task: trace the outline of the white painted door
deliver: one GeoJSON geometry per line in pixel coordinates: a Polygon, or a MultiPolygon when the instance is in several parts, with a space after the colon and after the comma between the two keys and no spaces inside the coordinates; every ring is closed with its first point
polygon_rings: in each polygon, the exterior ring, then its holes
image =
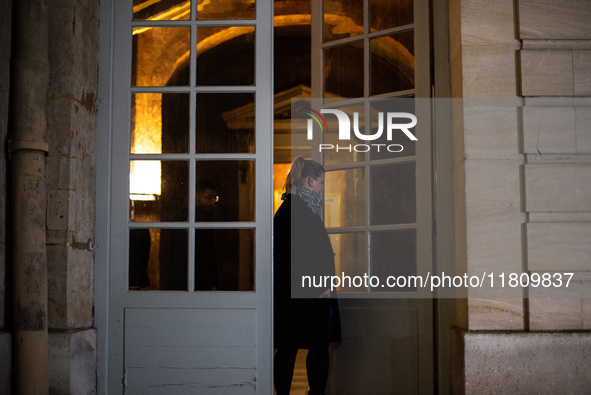
{"type": "Polygon", "coordinates": [[[99,171],[106,181],[97,194],[105,197],[108,218],[98,224],[106,229],[108,247],[101,249],[108,267],[96,269],[107,279],[96,295],[106,298],[102,339],[99,390],[114,394],[174,393],[265,394],[272,392],[271,371],[272,346],[271,329],[272,120],[272,3],[267,0],[248,1],[116,0],[101,3],[101,67],[111,67],[100,75],[103,95],[102,131],[110,135],[99,138],[99,152],[110,161],[99,171]],[[250,114],[239,114],[249,120],[236,124],[235,110],[249,104],[250,114]]]}

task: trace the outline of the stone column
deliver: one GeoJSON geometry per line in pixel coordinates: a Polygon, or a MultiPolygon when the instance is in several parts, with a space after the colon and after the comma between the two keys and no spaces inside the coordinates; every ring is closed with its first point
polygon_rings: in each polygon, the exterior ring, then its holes
{"type": "MultiPolygon", "coordinates": [[[[471,273],[485,270],[504,275],[574,271],[580,284],[589,278],[591,251],[588,247],[591,193],[588,158],[589,148],[589,100],[575,96],[591,96],[590,30],[591,4],[586,0],[501,0],[493,2],[481,0],[450,0],[450,36],[452,91],[463,102],[454,113],[454,161],[455,259],[460,271],[471,273]]],[[[502,294],[501,298],[476,298],[470,289],[460,302],[454,340],[454,393],[583,393],[591,384],[588,357],[591,341],[588,331],[591,320],[587,285],[574,299],[555,294],[550,298],[539,297],[540,288],[515,287],[502,294]],[[569,330],[573,333],[557,333],[556,330],[569,330]]]]}
{"type": "Polygon", "coordinates": [[[96,391],[96,336],[93,319],[94,290],[93,285],[94,257],[95,178],[94,171],[95,105],[97,85],[98,28],[98,0],[50,0],[49,51],[51,63],[47,105],[47,128],[50,152],[47,158],[47,245],[49,282],[48,287],[48,305],[50,373],[49,382],[51,393],[76,394],[88,394],[96,391]]]}

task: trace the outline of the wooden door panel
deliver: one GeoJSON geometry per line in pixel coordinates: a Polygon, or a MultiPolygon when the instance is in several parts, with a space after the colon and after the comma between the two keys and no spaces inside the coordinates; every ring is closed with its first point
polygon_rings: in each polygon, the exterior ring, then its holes
{"type": "Polygon", "coordinates": [[[234,393],[247,394],[256,392],[256,315],[254,309],[227,309],[127,308],[125,314],[125,393],[213,393],[234,393]]]}
{"type": "MultiPolygon", "coordinates": [[[[340,300],[340,307],[342,330],[342,344],[332,351],[332,362],[329,388],[331,393],[340,394],[380,393],[387,394],[395,393],[408,394],[419,394],[423,385],[419,380],[419,368],[426,358],[431,362],[431,356],[419,354],[419,341],[424,342],[432,336],[431,322],[420,322],[430,315],[420,310],[416,300],[340,300]]],[[[429,364],[425,367],[429,370],[429,364]]]]}

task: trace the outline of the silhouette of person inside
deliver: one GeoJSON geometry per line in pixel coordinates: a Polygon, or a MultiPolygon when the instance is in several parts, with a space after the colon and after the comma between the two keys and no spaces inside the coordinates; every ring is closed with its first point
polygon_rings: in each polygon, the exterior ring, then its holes
{"type": "Polygon", "coordinates": [[[329,371],[329,343],[341,341],[340,316],[335,292],[327,288],[304,287],[301,280],[305,274],[324,278],[335,275],[334,254],[329,236],[319,213],[323,205],[322,195],[324,190],[325,170],[321,163],[298,156],[294,160],[284,185],[283,203],[277,211],[274,218],[274,340],[276,351],[274,358],[274,382],[277,395],[289,395],[298,349],[307,349],[306,368],[310,390],[308,394],[320,395],[325,393],[329,371]]]}

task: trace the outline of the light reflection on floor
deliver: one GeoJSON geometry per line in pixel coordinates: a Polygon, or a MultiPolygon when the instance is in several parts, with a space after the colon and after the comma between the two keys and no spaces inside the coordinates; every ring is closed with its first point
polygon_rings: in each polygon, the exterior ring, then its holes
{"type": "Polygon", "coordinates": [[[302,349],[298,351],[298,354],[296,360],[290,393],[290,395],[307,395],[308,388],[308,384],[306,370],[306,358],[308,350],[302,349]]]}

